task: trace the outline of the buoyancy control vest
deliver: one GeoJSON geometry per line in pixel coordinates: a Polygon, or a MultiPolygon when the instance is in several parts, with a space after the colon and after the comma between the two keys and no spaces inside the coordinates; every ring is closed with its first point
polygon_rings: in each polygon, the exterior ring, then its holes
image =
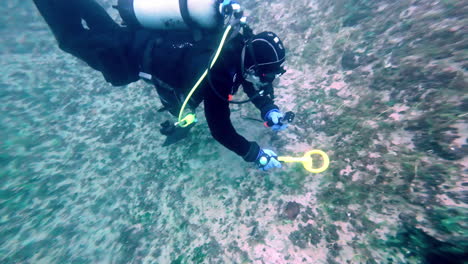
{"type": "MultiPolygon", "coordinates": [[[[192,31],[194,41],[198,41],[215,36],[219,39],[220,33],[224,32],[221,42],[213,55],[207,68],[198,81],[187,96],[181,107],[179,114],[179,124],[181,119],[185,107],[188,101],[201,82],[213,66],[226,40],[229,33],[235,33],[230,35],[229,39],[233,38],[239,30],[245,26],[245,18],[239,4],[235,1],[225,0],[167,0],[161,1],[153,0],[119,0],[117,8],[125,24],[130,27],[141,27],[147,29],[159,31],[192,31]]],[[[159,82],[154,80],[154,76],[149,76],[151,78],[156,87],[161,86],[159,82]]],[[[141,78],[149,77],[146,73],[140,73],[141,78]]]]}

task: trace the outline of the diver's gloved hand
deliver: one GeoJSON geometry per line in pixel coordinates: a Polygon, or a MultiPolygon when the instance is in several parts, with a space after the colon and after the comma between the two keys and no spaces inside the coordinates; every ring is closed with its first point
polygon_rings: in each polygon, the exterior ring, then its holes
{"type": "Polygon", "coordinates": [[[273,131],[277,131],[276,132],[285,130],[288,126],[288,124],[281,123],[281,119],[282,120],[284,116],[283,113],[281,113],[279,109],[272,109],[274,110],[270,110],[265,116],[265,121],[267,121],[267,126],[271,127],[273,131]]]}
{"type": "Polygon", "coordinates": [[[273,168],[280,168],[282,167],[281,163],[277,160],[278,157],[276,153],[271,150],[267,149],[260,149],[259,153],[255,162],[259,168],[261,170],[266,171],[273,168]]]}

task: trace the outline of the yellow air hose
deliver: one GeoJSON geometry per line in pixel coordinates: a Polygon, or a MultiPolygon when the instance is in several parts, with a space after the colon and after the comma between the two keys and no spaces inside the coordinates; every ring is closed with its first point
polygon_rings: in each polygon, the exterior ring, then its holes
{"type": "Polygon", "coordinates": [[[223,36],[218,47],[214,57],[210,64],[209,68],[205,70],[196,83],[187,96],[183,104],[179,113],[178,120],[178,122],[174,125],[177,125],[181,127],[186,127],[192,123],[196,121],[195,115],[191,113],[186,115],[184,118],[183,115],[186,106],[191,97],[196,90],[204,79],[208,73],[209,70],[213,67],[217,60],[220,54],[225,42],[228,35],[232,27],[233,26],[229,25],[224,32],[223,36]]]}

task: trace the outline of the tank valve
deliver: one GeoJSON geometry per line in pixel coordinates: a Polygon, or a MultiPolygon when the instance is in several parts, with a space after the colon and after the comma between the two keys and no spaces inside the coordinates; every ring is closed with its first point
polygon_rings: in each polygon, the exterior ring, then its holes
{"type": "Polygon", "coordinates": [[[239,3],[235,2],[237,1],[224,0],[219,6],[219,12],[224,16],[234,15],[237,20],[243,16],[243,11],[239,3]]]}

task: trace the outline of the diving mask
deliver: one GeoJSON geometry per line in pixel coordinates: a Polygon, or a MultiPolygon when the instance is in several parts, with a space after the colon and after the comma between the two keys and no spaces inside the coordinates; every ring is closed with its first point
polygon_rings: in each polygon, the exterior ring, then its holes
{"type": "Polygon", "coordinates": [[[284,72],[287,72],[283,69],[282,68],[279,72],[261,73],[257,75],[254,71],[250,70],[245,74],[244,79],[249,82],[252,83],[254,87],[258,90],[260,90],[269,85],[277,85],[278,79],[284,72]]]}
{"type": "Polygon", "coordinates": [[[256,90],[261,90],[266,86],[270,83],[269,82],[265,82],[261,80],[261,78],[254,73],[252,72],[248,73],[247,73],[244,78],[246,81],[252,83],[252,84],[256,90]]]}

